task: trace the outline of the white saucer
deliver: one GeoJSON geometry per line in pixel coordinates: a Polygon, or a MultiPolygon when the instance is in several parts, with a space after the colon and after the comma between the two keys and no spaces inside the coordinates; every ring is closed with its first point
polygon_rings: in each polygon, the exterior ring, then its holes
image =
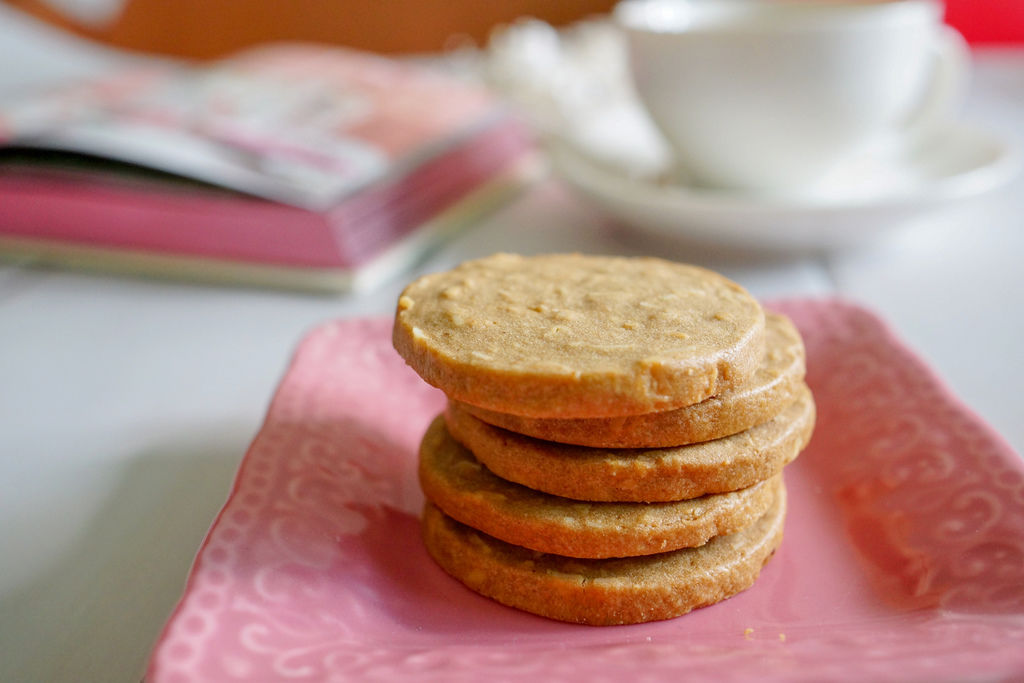
{"type": "Polygon", "coordinates": [[[563,139],[550,143],[550,158],[556,173],[623,224],[649,234],[694,242],[748,249],[793,250],[828,250],[856,245],[955,203],[982,195],[1004,185],[1018,171],[1019,161],[1015,148],[990,133],[959,124],[940,131],[928,144],[881,159],[868,157],[848,165],[826,181],[827,190],[803,198],[760,196],[692,188],[647,174],[628,173],[623,165],[604,161],[597,155],[563,139]]]}

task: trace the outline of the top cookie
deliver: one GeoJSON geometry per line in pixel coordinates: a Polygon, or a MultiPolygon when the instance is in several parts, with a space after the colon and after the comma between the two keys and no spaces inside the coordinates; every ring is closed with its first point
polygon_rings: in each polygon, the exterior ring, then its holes
{"type": "Polygon", "coordinates": [[[532,417],[571,418],[624,416],[666,410],[696,403],[746,381],[756,370],[763,355],[765,318],[759,303],[737,284],[709,270],[651,258],[596,257],[574,254],[527,257],[498,254],[463,264],[450,271],[424,276],[407,287],[399,299],[393,335],[394,348],[427,382],[442,389],[450,398],[491,410],[532,417]]]}

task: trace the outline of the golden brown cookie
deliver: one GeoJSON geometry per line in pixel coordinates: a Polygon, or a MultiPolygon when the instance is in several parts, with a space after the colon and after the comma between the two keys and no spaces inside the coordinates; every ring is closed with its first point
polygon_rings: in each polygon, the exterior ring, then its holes
{"type": "Polygon", "coordinates": [[[491,410],[534,417],[610,417],[673,409],[695,403],[750,380],[764,354],[764,313],[756,300],[737,284],[712,271],[657,259],[588,256],[568,254],[527,257],[498,254],[462,264],[451,271],[424,276],[408,286],[399,298],[393,334],[394,347],[416,372],[451,398],[491,410]]]}
{"type": "Polygon", "coordinates": [[[642,503],[585,502],[550,495],[501,479],[490,472],[448,434],[443,419],[438,417],[429,428],[421,444],[419,473],[422,489],[428,499],[454,519],[509,543],[544,552],[579,558],[599,558],[637,556],[702,545],[714,536],[735,532],[764,515],[775,496],[775,489],[781,486],[781,475],[738,491],[710,495],[678,502],[642,503]]]}
{"type": "Polygon", "coordinates": [[[804,386],[797,400],[770,421],[734,435],[696,444],[660,449],[604,449],[553,443],[517,434],[488,424],[450,404],[445,413],[446,423],[452,436],[472,452],[478,460],[499,477],[549,494],[586,501],[649,502],[675,501],[744,488],[775,475],[801,451],[809,440],[815,422],[815,407],[810,391],[804,386]]]}
{"type": "Polygon", "coordinates": [[[766,317],[766,349],[762,364],[749,382],[693,405],[673,410],[630,416],[603,418],[550,419],[526,417],[492,411],[461,402],[458,407],[486,422],[514,432],[561,443],[610,448],[656,448],[676,446],[714,439],[736,433],[770,420],[794,400],[802,389],[805,372],[805,352],[800,334],[788,319],[780,314],[768,313],[766,317]]]}
{"type": "Polygon", "coordinates": [[[533,551],[500,541],[451,519],[428,502],[423,515],[423,536],[428,552],[443,569],[466,586],[501,603],[552,619],[594,625],[626,624],[668,619],[725,599],[751,586],[781,541],[786,507],[784,487],[780,487],[778,496],[765,516],[738,532],[714,538],[705,545],[636,558],[596,559],[575,559],[533,551]]]}

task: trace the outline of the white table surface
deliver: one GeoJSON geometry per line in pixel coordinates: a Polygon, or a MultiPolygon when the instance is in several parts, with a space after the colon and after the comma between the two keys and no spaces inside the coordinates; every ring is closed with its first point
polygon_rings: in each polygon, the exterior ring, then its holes
{"type": "MultiPolygon", "coordinates": [[[[258,429],[268,402],[298,340],[317,323],[337,317],[390,314],[406,275],[365,295],[337,298],[120,278],[0,264],[0,681],[130,681],[139,679],[153,642],[178,597],[196,549],[229,490],[236,467],[258,429]]],[[[727,256],[679,250],[665,255],[719,269],[762,297],[838,295],[875,309],[948,383],[954,392],[1021,452],[1024,448],[1021,393],[1024,389],[1024,177],[1003,190],[857,252],[782,262],[738,261],[727,256]]],[[[640,254],[652,248],[615,231],[613,224],[552,179],[529,190],[431,258],[417,272],[441,269],[467,258],[502,250],[640,254]]],[[[0,92],[105,66],[107,57],[88,48],[64,43],[50,51],[51,35],[0,8],[0,92]],[[32,79],[16,64],[28,52],[37,57],[32,79]]],[[[965,118],[1024,145],[1024,50],[985,50],[976,55],[976,72],[965,118]]]]}

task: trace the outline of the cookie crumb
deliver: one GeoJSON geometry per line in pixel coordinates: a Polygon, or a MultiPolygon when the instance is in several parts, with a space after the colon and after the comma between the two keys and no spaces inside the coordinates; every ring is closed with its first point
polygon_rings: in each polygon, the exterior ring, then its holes
{"type": "Polygon", "coordinates": [[[779,633],[779,640],[782,642],[786,642],[786,634],[784,633],[779,633]]]}
{"type": "Polygon", "coordinates": [[[743,635],[746,640],[751,640],[751,637],[754,632],[754,628],[746,628],[743,635]]]}

